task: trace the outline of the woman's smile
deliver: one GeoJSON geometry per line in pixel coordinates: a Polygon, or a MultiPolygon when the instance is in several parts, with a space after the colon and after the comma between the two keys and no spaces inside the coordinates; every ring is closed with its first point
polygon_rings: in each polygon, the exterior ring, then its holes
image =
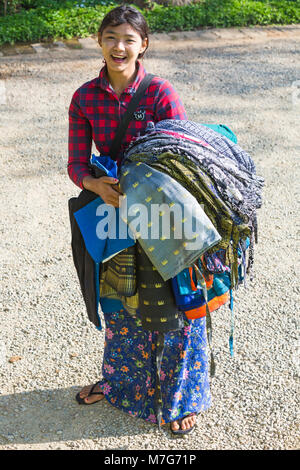
{"type": "Polygon", "coordinates": [[[117,63],[123,63],[126,59],[126,57],[124,56],[111,55],[112,59],[117,63]]]}

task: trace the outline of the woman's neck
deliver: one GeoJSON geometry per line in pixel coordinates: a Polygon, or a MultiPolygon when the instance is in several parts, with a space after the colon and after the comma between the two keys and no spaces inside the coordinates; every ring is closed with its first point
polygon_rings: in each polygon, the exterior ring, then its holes
{"type": "Polygon", "coordinates": [[[122,93],[128,86],[128,85],[132,83],[136,77],[137,73],[137,67],[132,71],[127,71],[121,74],[122,73],[116,73],[107,71],[108,79],[110,84],[116,93],[119,97],[122,93]]]}

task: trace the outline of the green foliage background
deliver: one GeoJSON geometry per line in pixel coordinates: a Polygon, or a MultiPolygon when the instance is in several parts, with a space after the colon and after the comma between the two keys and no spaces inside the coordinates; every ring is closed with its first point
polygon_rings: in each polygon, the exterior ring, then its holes
{"type": "MultiPolygon", "coordinates": [[[[6,16],[4,16],[4,0],[2,0],[0,15],[0,44],[20,42],[32,42],[77,37],[84,37],[96,33],[105,14],[113,7],[120,4],[110,0],[25,0],[21,2],[16,0],[7,1],[6,16]]],[[[146,8],[140,9],[147,19],[151,32],[166,32],[182,30],[193,30],[204,26],[219,27],[300,23],[300,0],[203,0],[183,6],[167,6],[159,5],[148,0],[146,8]]]]}

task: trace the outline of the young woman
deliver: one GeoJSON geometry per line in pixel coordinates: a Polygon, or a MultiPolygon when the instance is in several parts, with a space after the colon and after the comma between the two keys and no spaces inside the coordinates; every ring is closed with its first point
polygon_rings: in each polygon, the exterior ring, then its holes
{"type": "MultiPolygon", "coordinates": [[[[85,188],[101,196],[105,203],[118,207],[119,203],[119,193],[114,179],[109,177],[94,178],[90,173],[88,165],[93,139],[100,154],[107,155],[121,119],[139,84],[145,75],[145,71],[140,61],[148,47],[149,40],[147,24],[142,14],[131,6],[120,6],[110,11],[103,20],[98,32],[98,40],[102,50],[105,64],[98,77],[84,84],[74,93],[69,110],[69,155],[68,172],[71,179],[81,189],[85,188]]],[[[89,405],[106,398],[111,404],[132,415],[155,423],[156,343],[156,332],[143,331],[138,314],[135,319],[123,310],[105,315],[106,333],[102,372],[104,378],[95,384],[83,388],[76,398],[79,403],[89,405]]],[[[185,327],[180,331],[173,331],[165,335],[165,348],[161,366],[161,376],[163,407],[162,424],[170,422],[172,432],[186,433],[192,430],[196,421],[196,414],[210,406],[210,396],[207,361],[205,317],[197,320],[185,320],[185,327]]],[[[143,134],[149,121],[157,122],[164,119],[187,119],[184,108],[177,94],[167,80],[155,77],[149,86],[138,108],[144,110],[129,125],[119,156],[119,165],[124,151],[134,136],[143,134]]]]}

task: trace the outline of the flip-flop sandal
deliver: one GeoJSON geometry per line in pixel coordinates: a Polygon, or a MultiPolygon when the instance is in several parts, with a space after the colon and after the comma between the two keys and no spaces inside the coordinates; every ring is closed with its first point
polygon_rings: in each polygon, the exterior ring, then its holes
{"type": "MultiPolygon", "coordinates": [[[[192,432],[195,428],[196,421],[195,424],[191,427],[187,429],[182,429],[174,430],[171,428],[171,424],[170,423],[170,428],[171,432],[175,435],[184,435],[192,432]]],[[[193,416],[197,416],[197,413],[193,412],[188,415],[183,417],[177,421],[180,427],[182,422],[185,418],[193,416]]]]}
{"type": "Polygon", "coordinates": [[[102,399],[95,401],[97,402],[89,403],[85,402],[85,399],[93,395],[103,395],[103,393],[98,391],[99,392],[94,392],[95,387],[101,382],[97,382],[92,386],[90,391],[88,395],[83,398],[80,397],[80,392],[78,392],[75,398],[79,404],[87,405],[91,405],[96,403],[102,400],[104,398],[100,398],[102,399]]]}

